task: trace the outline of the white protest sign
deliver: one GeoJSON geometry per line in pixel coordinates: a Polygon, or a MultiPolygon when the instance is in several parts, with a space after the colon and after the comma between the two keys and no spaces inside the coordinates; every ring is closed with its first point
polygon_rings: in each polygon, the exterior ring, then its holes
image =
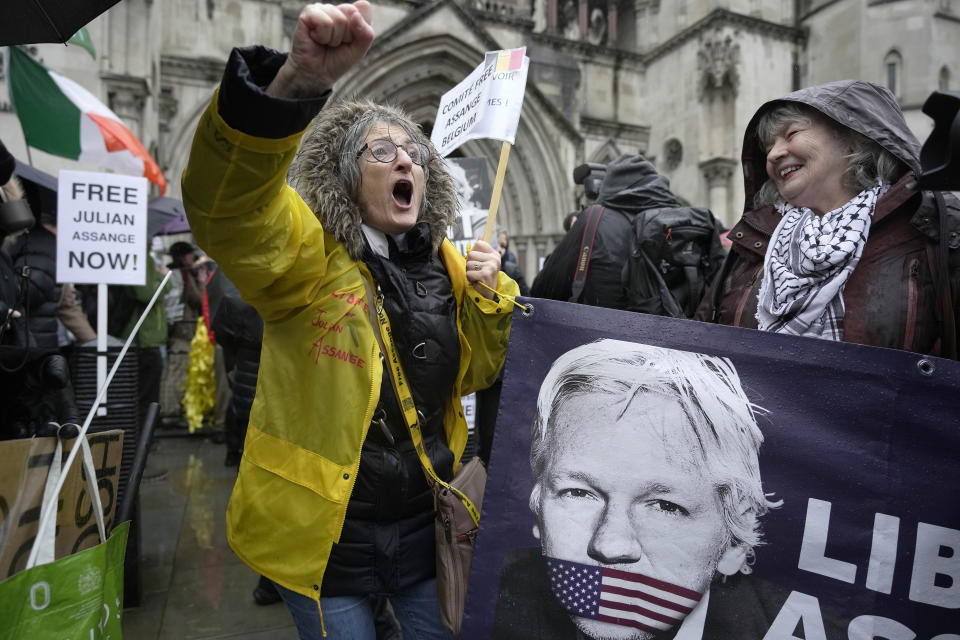
{"type": "Polygon", "coordinates": [[[444,157],[467,140],[481,138],[499,139],[513,144],[521,111],[529,61],[525,55],[525,48],[487,52],[485,60],[463,81],[442,96],[431,138],[439,154],[444,157]]]}
{"type": "Polygon", "coordinates": [[[442,96],[431,138],[432,143],[443,158],[469,138],[470,132],[477,123],[483,111],[493,69],[484,62],[455,87],[442,96]]]}
{"type": "Polygon", "coordinates": [[[484,65],[493,67],[483,116],[471,133],[471,137],[497,139],[514,144],[516,132],[522,108],[529,65],[529,58],[525,56],[525,48],[487,52],[484,65]]]}
{"type": "Polygon", "coordinates": [[[147,182],[145,178],[114,174],[62,170],[59,175],[58,196],[57,255],[57,282],[133,285],[145,285],[146,279],[147,258],[147,182]]]}

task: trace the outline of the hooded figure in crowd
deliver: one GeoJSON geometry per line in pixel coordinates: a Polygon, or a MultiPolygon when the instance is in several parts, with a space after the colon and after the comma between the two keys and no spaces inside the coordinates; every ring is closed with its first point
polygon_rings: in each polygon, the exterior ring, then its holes
{"type": "MultiPolygon", "coordinates": [[[[645,210],[677,207],[681,204],[669,188],[669,180],[657,172],[656,168],[641,155],[624,155],[608,165],[596,202],[596,211],[604,209],[594,240],[584,287],[578,301],[583,304],[626,310],[628,302],[623,282],[623,269],[630,256],[630,243],[633,219],[645,210]]],[[[572,286],[584,231],[588,223],[587,212],[580,212],[575,223],[554,250],[531,286],[530,296],[567,301],[572,297],[572,286]]]]}
{"type": "Polygon", "coordinates": [[[847,80],[803,89],[762,105],[746,128],[742,157],[745,186],[745,213],[727,237],[733,244],[729,258],[702,301],[695,318],[723,324],[900,349],[955,358],[956,323],[960,316],[960,203],[950,194],[936,194],[917,190],[920,145],[908,128],[894,96],[885,88],[867,82],[847,80]],[[946,216],[947,248],[945,256],[938,248],[941,216],[946,216]]]}
{"type": "Polygon", "coordinates": [[[444,237],[457,203],[453,182],[423,131],[398,109],[363,101],[340,101],[323,108],[336,81],[361,61],[373,39],[370,4],[362,0],[352,4],[307,6],[298,17],[289,56],[259,46],[232,50],[220,89],[200,121],[183,181],[184,202],[195,238],[263,319],[263,345],[258,379],[237,480],[227,513],[228,539],[236,554],[255,570],[278,584],[302,638],[375,637],[369,594],[388,595],[406,638],[451,638],[440,619],[435,578],[434,500],[400,403],[416,412],[427,458],[439,477],[449,482],[460,463],[468,435],[460,397],[491,384],[501,370],[510,328],[509,298],[518,294],[516,283],[501,273],[499,252],[480,240],[465,260],[444,237]],[[295,190],[285,180],[296,155],[291,175],[295,190]]]}

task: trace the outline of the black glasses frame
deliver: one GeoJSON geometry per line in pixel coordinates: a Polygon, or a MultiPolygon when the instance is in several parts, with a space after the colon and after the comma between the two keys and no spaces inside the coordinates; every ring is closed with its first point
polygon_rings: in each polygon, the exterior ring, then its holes
{"type": "Polygon", "coordinates": [[[387,157],[381,158],[377,156],[369,145],[370,143],[365,143],[356,154],[358,158],[362,155],[364,151],[370,150],[370,155],[374,161],[385,163],[393,162],[396,158],[398,154],[398,149],[402,147],[413,163],[424,168],[428,164],[430,157],[430,151],[428,147],[421,143],[412,141],[404,145],[398,145],[392,140],[388,138],[379,138],[370,142],[373,143],[389,143],[388,149],[392,147],[392,154],[387,157]],[[410,147],[415,148],[421,161],[414,160],[414,154],[410,154],[410,147]]]}

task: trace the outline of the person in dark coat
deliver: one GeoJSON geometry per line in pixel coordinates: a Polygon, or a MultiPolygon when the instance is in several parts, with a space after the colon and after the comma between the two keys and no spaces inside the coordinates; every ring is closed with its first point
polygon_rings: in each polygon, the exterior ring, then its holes
{"type": "Polygon", "coordinates": [[[576,301],[584,304],[619,309],[627,309],[627,299],[622,282],[623,269],[630,256],[630,242],[633,218],[648,209],[680,206],[679,201],[670,189],[668,179],[657,172],[654,166],[640,154],[622,156],[608,165],[595,206],[580,212],[575,223],[552,253],[530,288],[530,296],[571,302],[573,280],[591,208],[595,215],[603,210],[594,241],[588,270],[582,293],[576,301]]]}
{"type": "MultiPolygon", "coordinates": [[[[19,373],[29,357],[29,351],[26,347],[25,318],[25,299],[21,294],[21,277],[5,247],[0,246],[0,381],[9,397],[14,397],[22,378],[19,373]]],[[[24,197],[22,186],[14,175],[15,159],[0,141],[0,244],[11,235],[33,226],[35,222],[34,216],[24,197]]],[[[20,403],[0,403],[0,424],[4,427],[0,434],[0,438],[17,437],[17,429],[12,427],[13,417],[19,414],[21,408],[20,403]]]]}
{"type": "MultiPolygon", "coordinates": [[[[0,245],[10,235],[32,226],[36,222],[33,214],[25,199],[22,187],[14,174],[16,163],[14,158],[0,140],[0,245]]],[[[22,301],[19,295],[18,276],[10,255],[4,248],[0,247],[0,345],[12,347],[22,340],[17,331],[22,315],[22,301]]],[[[14,360],[19,360],[21,354],[5,351],[2,360],[5,364],[9,355],[14,360]]]]}
{"type": "Polygon", "coordinates": [[[529,295],[529,288],[527,284],[523,273],[519,265],[517,257],[509,248],[509,240],[506,232],[501,231],[498,235],[498,246],[501,257],[501,270],[517,283],[520,293],[524,296],[529,295]]]}
{"type": "Polygon", "coordinates": [[[256,310],[242,299],[239,292],[218,268],[207,285],[207,291],[210,302],[211,327],[216,337],[217,343],[222,346],[231,394],[225,421],[226,466],[239,466],[247,425],[256,390],[263,331],[263,322],[256,310]]]}
{"type": "MultiPolygon", "coordinates": [[[[17,237],[10,248],[10,255],[18,282],[18,295],[23,307],[18,344],[28,351],[21,367],[4,370],[10,377],[10,384],[3,386],[17,400],[7,411],[10,434],[17,433],[21,437],[28,437],[44,431],[48,423],[75,423],[79,421],[79,413],[71,383],[68,363],[60,351],[58,324],[59,317],[69,309],[61,303],[61,287],[56,280],[56,214],[52,211],[41,211],[39,223],[17,237]]],[[[86,333],[95,336],[84,315],[78,312],[71,316],[83,324],[86,333]]]]}
{"type": "Polygon", "coordinates": [[[41,214],[41,223],[32,228],[29,232],[19,236],[11,249],[11,253],[16,270],[27,272],[26,283],[28,290],[25,296],[29,306],[27,317],[28,339],[30,346],[42,348],[56,349],[58,345],[57,312],[60,295],[60,287],[56,281],[56,233],[49,228],[50,220],[47,214],[41,214]]]}
{"type": "Polygon", "coordinates": [[[960,205],[950,193],[937,195],[917,190],[920,144],[909,130],[894,96],[886,88],[866,82],[847,80],[803,89],[762,105],[747,125],[742,153],[745,187],[744,215],[727,237],[733,242],[729,258],[701,302],[696,319],[749,328],[899,349],[956,358],[956,327],[960,316],[960,205]],[[948,251],[943,257],[938,250],[941,217],[945,217],[948,251]]]}

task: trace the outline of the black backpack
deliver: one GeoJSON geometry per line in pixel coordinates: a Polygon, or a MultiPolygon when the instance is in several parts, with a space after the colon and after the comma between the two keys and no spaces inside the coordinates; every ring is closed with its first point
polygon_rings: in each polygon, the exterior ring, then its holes
{"type": "Polygon", "coordinates": [[[708,209],[693,207],[673,207],[646,210],[633,217],[631,226],[630,255],[623,269],[622,282],[626,296],[628,310],[658,315],[682,318],[692,318],[706,289],[722,265],[725,255],[720,238],[723,227],[708,209]]]}

